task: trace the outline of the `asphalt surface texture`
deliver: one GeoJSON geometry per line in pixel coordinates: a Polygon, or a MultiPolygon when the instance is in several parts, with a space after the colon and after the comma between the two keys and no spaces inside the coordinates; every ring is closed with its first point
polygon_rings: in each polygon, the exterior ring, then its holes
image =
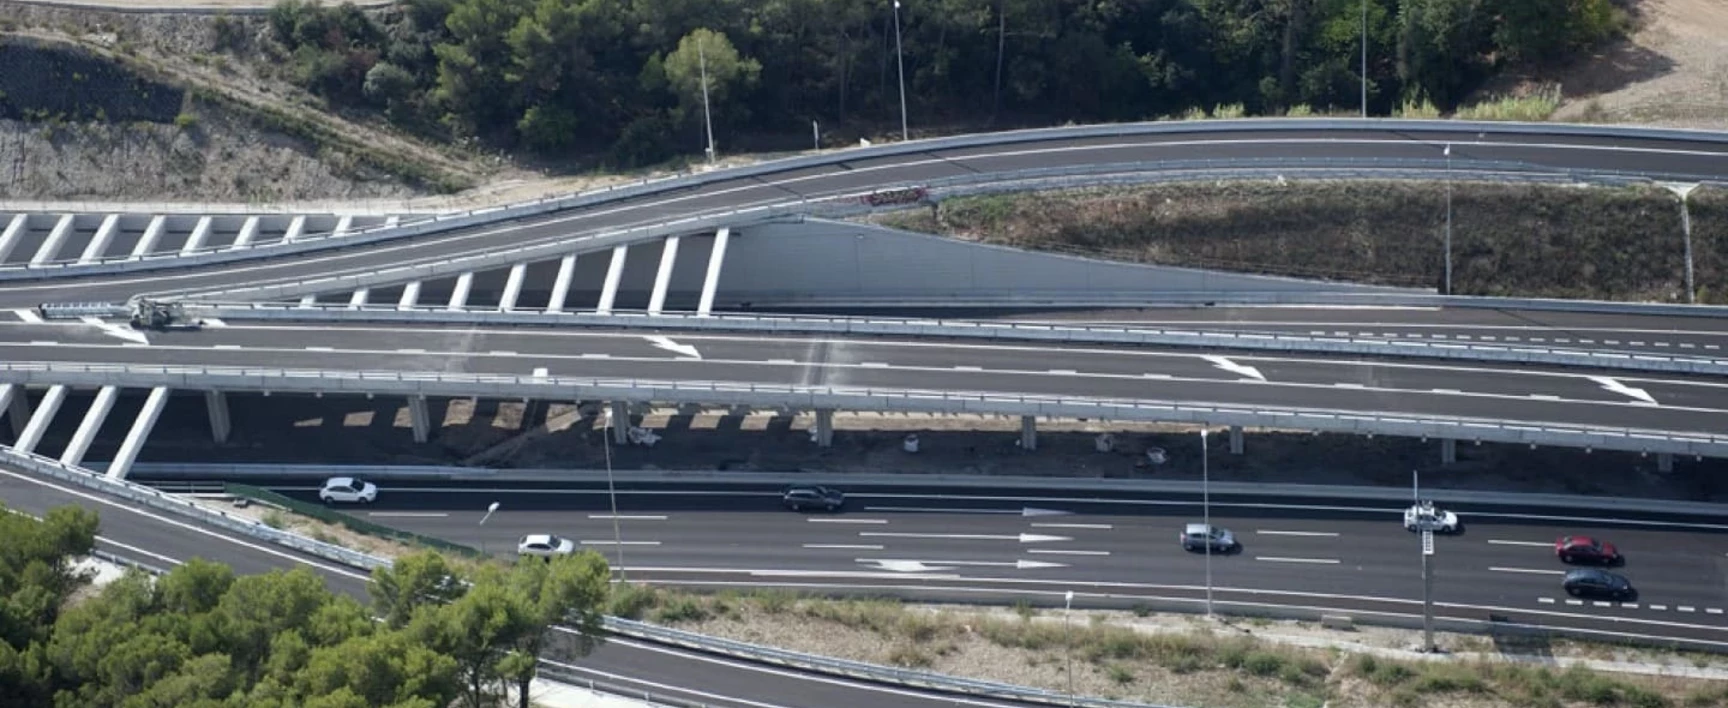
{"type": "MultiPolygon", "coordinates": [[[[141,292],[187,292],[358,273],[561,239],[582,231],[669,220],[698,213],[849,194],[955,176],[1036,168],[1158,161],[1287,158],[1322,158],[1374,167],[1386,160],[1437,159],[1442,145],[1451,144],[1454,161],[1508,163],[1549,172],[1635,172],[1674,180],[1728,180],[1728,143],[1701,140],[1497,134],[1470,132],[1414,134],[1395,129],[1366,128],[1353,130],[1274,129],[1045,140],[990,146],[931,150],[892,156],[862,157],[837,164],[724,180],[697,187],[672,186],[661,192],[586,209],[358,247],[112,277],[79,277],[10,285],[0,293],[0,307],[27,307],[49,301],[121,301],[141,292]]],[[[36,229],[20,238],[13,253],[34,254],[48,234],[36,229]]],[[[80,253],[88,238],[80,234],[64,243],[60,253],[80,253]]]]}
{"type": "MultiPolygon", "coordinates": [[[[1021,705],[1010,701],[984,700],[863,683],[841,678],[803,673],[625,639],[613,639],[577,663],[576,671],[612,685],[721,708],[777,708],[799,706],[870,708],[877,706],[904,706],[911,708],[960,705],[988,707],[1021,705]]],[[[255,539],[199,525],[177,517],[26,472],[0,467],[0,499],[9,509],[40,516],[59,506],[82,506],[96,511],[102,518],[97,547],[111,554],[165,570],[196,557],[228,564],[243,575],[304,566],[318,573],[332,591],[367,601],[368,572],[290,551],[255,539]]]]}
{"type": "Polygon", "coordinates": [[[663,348],[643,333],[541,328],[388,328],[281,325],[231,325],[190,332],[148,333],[149,346],[140,346],[90,323],[0,323],[0,349],[6,360],[82,364],[192,365],[317,370],[578,376],[651,381],[695,381],[1177,401],[1380,412],[1698,433],[1728,431],[1728,384],[1707,378],[1574,369],[1543,370],[1519,365],[1249,354],[1222,356],[1190,350],[1100,346],[1066,347],[1035,344],[811,338],[713,334],[675,337],[678,344],[695,347],[699,358],[663,348]]]}
{"type": "MultiPolygon", "coordinates": [[[[1419,617],[1423,594],[1420,536],[1401,527],[1405,503],[1322,498],[1289,499],[1267,495],[1210,495],[1210,521],[1235,533],[1239,548],[1210,556],[1181,548],[1179,532],[1207,514],[1198,494],[1003,491],[911,485],[846,487],[846,506],[837,512],[793,512],[782,507],[779,486],[619,481],[614,513],[606,485],[597,483],[504,483],[489,485],[386,481],[376,503],[341,508],[364,519],[508,556],[527,534],[552,533],[604,554],[633,579],[717,587],[782,586],[832,592],[888,591],[929,599],[1008,603],[1077,592],[1077,603],[1103,607],[1145,604],[1193,611],[1203,602],[1209,560],[1215,601],[1242,608],[1316,608],[1361,617],[1419,617]],[[483,526],[479,522],[492,501],[500,505],[483,526]]],[[[1437,617],[1539,624],[1630,636],[1676,636],[1728,643],[1728,525],[1718,518],[1667,514],[1524,508],[1509,503],[1447,506],[1461,518],[1461,532],[1437,536],[1432,599],[1437,617]],[[1630,578],[1638,596],[1621,600],[1569,596],[1561,587],[1562,575],[1576,566],[1558,561],[1553,544],[1567,534],[1594,537],[1615,543],[1627,560],[1607,569],[1630,578]]],[[[291,496],[316,502],[316,485],[287,479],[254,481],[291,496]]]]}

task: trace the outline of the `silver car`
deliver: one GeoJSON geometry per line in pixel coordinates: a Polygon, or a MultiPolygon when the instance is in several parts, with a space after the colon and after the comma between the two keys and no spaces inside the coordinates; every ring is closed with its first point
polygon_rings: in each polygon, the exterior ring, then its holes
{"type": "Polygon", "coordinates": [[[553,535],[545,534],[526,535],[520,539],[518,546],[518,555],[523,556],[529,556],[549,558],[555,556],[572,554],[575,549],[575,543],[567,539],[553,535]]]}
{"type": "Polygon", "coordinates": [[[1227,529],[1199,523],[1191,523],[1186,525],[1180,537],[1182,547],[1189,552],[1200,551],[1210,548],[1213,553],[1229,553],[1237,548],[1237,541],[1232,532],[1227,529]]]}

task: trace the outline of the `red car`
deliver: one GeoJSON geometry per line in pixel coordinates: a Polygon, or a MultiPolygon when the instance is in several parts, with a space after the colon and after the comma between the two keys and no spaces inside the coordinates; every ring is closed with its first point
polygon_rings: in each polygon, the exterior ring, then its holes
{"type": "Polygon", "coordinates": [[[1558,539],[1555,545],[1555,552],[1559,560],[1565,563],[1586,562],[1613,565],[1620,563],[1623,559],[1616,547],[1611,543],[1597,539],[1580,536],[1563,536],[1558,539]]]}

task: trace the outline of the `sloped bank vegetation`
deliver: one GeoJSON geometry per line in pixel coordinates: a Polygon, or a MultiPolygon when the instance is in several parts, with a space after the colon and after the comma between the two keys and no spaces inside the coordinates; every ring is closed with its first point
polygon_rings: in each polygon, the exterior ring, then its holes
{"type": "MultiPolygon", "coordinates": [[[[1444,276],[1445,187],[1439,183],[1295,181],[1186,184],[962,197],[943,201],[934,211],[909,212],[885,217],[889,225],[990,243],[1148,263],[1419,287],[1439,287],[1444,276]]],[[[1684,245],[1679,198],[1663,188],[1589,188],[1459,182],[1453,188],[1454,291],[1458,294],[1684,302],[1684,245]]],[[[1689,198],[1698,303],[1728,304],[1728,191],[1700,188],[1689,198]]]]}

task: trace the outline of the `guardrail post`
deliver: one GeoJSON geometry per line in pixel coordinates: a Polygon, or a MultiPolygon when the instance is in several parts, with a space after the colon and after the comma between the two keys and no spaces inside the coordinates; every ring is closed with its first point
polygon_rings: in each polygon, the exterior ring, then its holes
{"type": "Polygon", "coordinates": [[[1657,456],[1657,471],[1665,474],[1673,472],[1674,465],[1674,461],[1672,453],[1659,453],[1657,456]]]}
{"type": "Polygon", "coordinates": [[[1456,464],[1457,460],[1456,445],[1457,441],[1453,439],[1443,439],[1441,442],[1441,464],[1446,465],[1456,464]]]}
{"type": "Polygon", "coordinates": [[[9,421],[15,439],[22,436],[23,430],[30,415],[27,399],[27,390],[23,384],[0,384],[0,415],[6,415],[9,421]]]}
{"type": "Polygon", "coordinates": [[[430,437],[431,425],[427,398],[422,395],[410,395],[408,399],[409,415],[415,443],[427,443],[430,437]]]}
{"type": "Polygon", "coordinates": [[[1229,429],[1229,452],[1233,455],[1240,455],[1244,454],[1245,443],[1242,426],[1238,425],[1232,425],[1229,429]]]}
{"type": "Polygon", "coordinates": [[[1028,451],[1033,451],[1037,449],[1037,439],[1036,416],[1026,415],[1021,417],[1021,432],[1020,445],[1021,449],[1028,451]]]}
{"type": "Polygon", "coordinates": [[[205,391],[205,396],[213,440],[218,445],[227,444],[232,428],[231,424],[230,411],[224,392],[217,390],[205,391]]]}

